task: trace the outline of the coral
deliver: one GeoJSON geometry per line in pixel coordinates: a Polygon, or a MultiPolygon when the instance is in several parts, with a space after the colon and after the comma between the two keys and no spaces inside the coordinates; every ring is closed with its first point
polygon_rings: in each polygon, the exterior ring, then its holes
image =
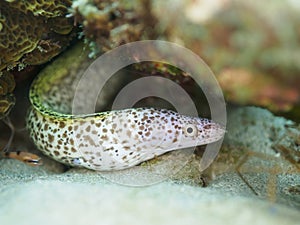
{"type": "Polygon", "coordinates": [[[40,64],[45,62],[60,53],[69,40],[69,36],[73,28],[72,20],[61,16],[62,15],[67,13],[67,6],[71,2],[67,1],[0,1],[0,27],[1,31],[0,36],[0,49],[1,53],[0,64],[0,71],[6,68],[11,69],[20,63],[35,64],[40,64]],[[31,59],[26,59],[26,54],[30,53],[29,58],[31,59]],[[45,41],[47,44],[47,50],[45,50],[45,41]]]}
{"type": "Polygon", "coordinates": [[[3,72],[0,76],[0,119],[8,115],[11,109],[15,103],[15,99],[12,93],[15,87],[15,82],[13,77],[11,73],[7,72],[3,72]]]}
{"type": "Polygon", "coordinates": [[[70,6],[72,1],[70,0],[49,0],[51,1],[43,0],[38,1],[36,0],[25,0],[27,1],[21,0],[5,0],[8,2],[14,3],[10,5],[11,7],[17,9],[17,10],[26,14],[32,13],[35,16],[39,16],[48,17],[46,18],[61,16],[65,15],[66,11],[66,8],[70,6]]]}
{"type": "Polygon", "coordinates": [[[34,16],[30,14],[26,16],[22,13],[20,13],[15,9],[11,8],[8,4],[1,3],[1,14],[0,22],[2,26],[0,37],[0,49],[1,53],[0,64],[0,70],[2,70],[8,66],[13,67],[18,60],[25,54],[33,50],[36,46],[44,31],[43,28],[43,22],[40,17],[35,18],[34,16]]]}
{"type": "Polygon", "coordinates": [[[75,35],[76,31],[74,27],[72,18],[65,18],[72,1],[66,0],[60,0],[42,1],[30,0],[26,1],[20,0],[8,0],[4,1],[0,1],[0,50],[1,54],[0,59],[0,119],[8,115],[15,102],[15,98],[12,92],[15,86],[14,79],[12,75],[6,71],[13,70],[16,66],[18,70],[22,70],[28,65],[38,65],[46,62],[63,51],[75,35]]]}
{"type": "Polygon", "coordinates": [[[141,40],[144,37],[150,37],[147,26],[151,20],[151,25],[154,26],[155,18],[150,16],[149,12],[145,13],[145,7],[149,7],[149,1],[117,1],[109,0],[103,1],[95,0],[91,1],[83,0],[75,0],[72,5],[71,10],[76,22],[82,24],[83,28],[83,33],[93,52],[91,55],[95,55],[100,51],[106,51],[125,43],[141,40]],[[144,7],[138,7],[142,4],[144,7]]]}
{"type": "Polygon", "coordinates": [[[1,96],[0,97],[0,119],[2,119],[7,116],[14,105],[15,103],[15,98],[13,94],[7,94],[9,95],[1,96]]]}
{"type": "Polygon", "coordinates": [[[5,95],[12,92],[14,90],[15,86],[15,82],[13,76],[8,72],[3,72],[0,76],[0,95],[5,95]]]}

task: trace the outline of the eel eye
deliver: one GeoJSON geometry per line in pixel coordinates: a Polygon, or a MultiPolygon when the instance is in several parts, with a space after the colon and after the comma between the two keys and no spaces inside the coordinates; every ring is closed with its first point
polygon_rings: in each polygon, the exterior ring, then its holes
{"type": "Polygon", "coordinates": [[[185,125],[183,132],[184,130],[184,134],[187,136],[191,136],[190,137],[196,136],[198,131],[196,126],[195,126],[191,124],[190,124],[186,126],[185,125]]]}

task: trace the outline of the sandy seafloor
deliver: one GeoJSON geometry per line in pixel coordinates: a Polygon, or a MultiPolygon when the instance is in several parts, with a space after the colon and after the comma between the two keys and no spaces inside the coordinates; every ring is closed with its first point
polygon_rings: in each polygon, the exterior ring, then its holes
{"type": "MultiPolygon", "coordinates": [[[[18,161],[6,159],[1,159],[0,164],[0,224],[43,224],[47,225],[72,224],[101,224],[105,225],[114,224],[162,224],[166,225],[185,224],[271,224],[299,224],[300,218],[300,193],[289,193],[285,192],[289,187],[300,185],[300,178],[299,171],[292,174],[279,174],[276,181],[277,191],[275,203],[269,200],[265,194],[256,197],[235,172],[225,172],[217,177],[205,188],[192,184],[183,179],[171,179],[144,187],[131,187],[117,184],[103,177],[101,173],[82,169],[71,169],[62,173],[55,172],[46,166],[36,167],[30,167],[18,161]]],[[[266,110],[252,107],[247,107],[229,111],[228,131],[224,143],[233,146],[239,146],[243,145],[252,150],[266,153],[271,150],[271,146],[275,139],[279,140],[281,135],[285,136],[286,128],[291,122],[282,118],[276,117],[266,110]]],[[[253,182],[253,188],[262,193],[267,189],[266,171],[261,174],[249,174],[248,179],[253,182]]],[[[133,169],[126,174],[126,176],[134,176],[133,169]]],[[[183,173],[182,177],[190,175],[183,173]]]]}

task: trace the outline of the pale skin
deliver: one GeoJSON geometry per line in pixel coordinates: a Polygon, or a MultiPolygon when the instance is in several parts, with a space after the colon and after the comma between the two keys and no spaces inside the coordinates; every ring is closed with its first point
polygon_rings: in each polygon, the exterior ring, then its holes
{"type": "Polygon", "coordinates": [[[67,100],[72,99],[71,95],[76,83],[72,83],[72,79],[76,80],[76,73],[69,72],[80,64],[80,56],[66,62],[67,56],[76,55],[76,49],[66,53],[64,61],[59,59],[43,71],[39,75],[33,83],[30,90],[30,99],[32,106],[27,119],[27,125],[32,139],[40,151],[65,165],[82,167],[102,171],[119,170],[129,168],[170,151],[215,142],[222,138],[225,132],[222,126],[210,120],[196,117],[185,116],[170,110],[149,108],[134,108],[95,113],[86,115],[72,115],[69,106],[65,107],[67,100]],[[65,69],[59,69],[63,63],[65,69]],[[58,92],[63,89],[62,95],[58,92]],[[65,89],[71,90],[69,94],[65,89]]]}

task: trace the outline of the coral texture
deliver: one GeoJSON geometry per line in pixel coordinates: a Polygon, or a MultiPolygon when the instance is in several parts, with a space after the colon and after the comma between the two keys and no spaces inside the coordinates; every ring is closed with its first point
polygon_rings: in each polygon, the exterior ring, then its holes
{"type": "Polygon", "coordinates": [[[8,0],[6,1],[0,1],[0,50],[1,54],[0,59],[0,119],[7,115],[14,104],[15,99],[12,93],[15,87],[14,78],[8,71],[13,69],[22,70],[28,65],[38,65],[46,62],[64,50],[74,36],[74,27],[72,18],[65,18],[72,1],[66,0],[37,1],[35,0],[24,1],[18,0],[8,0]]]}
{"type": "Polygon", "coordinates": [[[1,119],[8,115],[15,102],[15,101],[14,95],[10,93],[14,90],[15,86],[15,82],[13,77],[11,73],[7,72],[5,72],[0,75],[0,119],[1,119]]]}
{"type": "Polygon", "coordinates": [[[67,12],[67,6],[71,3],[68,1],[1,1],[0,6],[0,27],[1,31],[0,36],[0,49],[1,53],[0,64],[0,71],[6,68],[10,69],[18,65],[20,70],[27,64],[41,64],[55,56],[61,52],[68,41],[70,35],[73,27],[72,21],[64,16],[67,12]],[[27,59],[27,53],[30,53],[27,59]]]}

